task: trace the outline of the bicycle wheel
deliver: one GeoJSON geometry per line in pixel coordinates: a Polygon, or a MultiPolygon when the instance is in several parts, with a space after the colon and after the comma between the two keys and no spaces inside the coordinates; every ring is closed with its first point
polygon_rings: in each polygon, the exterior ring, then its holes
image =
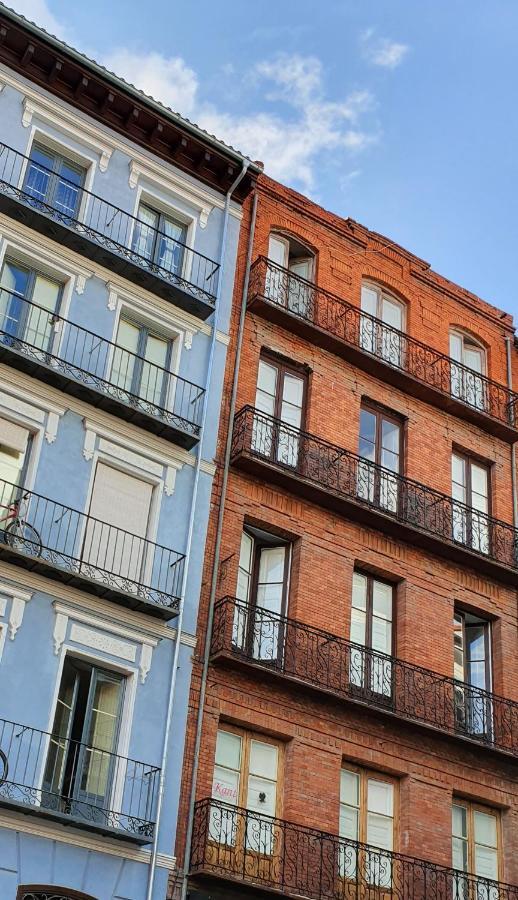
{"type": "Polygon", "coordinates": [[[5,753],[0,748],[0,787],[7,781],[9,768],[8,763],[8,759],[5,753]]]}
{"type": "Polygon", "coordinates": [[[4,531],[4,540],[12,549],[37,557],[41,555],[42,549],[42,544],[40,536],[36,529],[29,524],[16,519],[7,525],[4,531]]]}

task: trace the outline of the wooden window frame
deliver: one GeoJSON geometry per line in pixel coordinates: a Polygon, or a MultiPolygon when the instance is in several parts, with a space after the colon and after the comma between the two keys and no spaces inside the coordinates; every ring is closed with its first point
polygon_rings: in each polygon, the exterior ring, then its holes
{"type": "MultiPolygon", "coordinates": [[[[464,807],[467,811],[467,833],[468,855],[468,870],[465,874],[470,875],[475,878],[480,877],[475,874],[475,846],[474,823],[474,813],[478,811],[485,814],[493,815],[496,819],[497,848],[497,881],[503,880],[503,846],[502,821],[501,810],[495,807],[486,806],[475,801],[471,801],[454,795],[452,801],[452,806],[459,806],[464,807]]],[[[453,827],[452,829],[452,841],[453,839],[453,827]]]]}
{"type": "Polygon", "coordinates": [[[283,582],[282,610],[281,615],[286,615],[287,605],[288,605],[289,579],[293,546],[290,541],[279,537],[273,534],[271,536],[274,540],[270,543],[268,540],[259,538],[245,523],[243,530],[253,541],[252,560],[252,564],[250,576],[250,588],[248,602],[250,608],[257,608],[257,596],[259,581],[259,576],[261,553],[263,549],[272,549],[283,546],[287,548],[284,565],[283,582]]]}
{"type": "MultiPolygon", "coordinates": [[[[355,573],[367,579],[366,614],[366,638],[365,649],[370,650],[374,653],[379,652],[373,650],[372,645],[373,582],[376,581],[390,587],[392,596],[392,613],[391,624],[392,628],[391,641],[391,656],[396,657],[396,632],[397,592],[397,585],[385,578],[380,577],[366,570],[356,566],[353,571],[353,585],[355,573]]],[[[353,600],[353,593],[351,589],[351,616],[352,618],[353,600]]]]}
{"type": "MultiPolygon", "coordinates": [[[[486,691],[492,691],[492,635],[491,620],[480,615],[480,625],[483,625],[484,629],[485,663],[486,685],[487,683],[486,691]]],[[[469,684],[466,677],[466,664],[467,660],[466,651],[466,626],[465,617],[470,614],[475,616],[478,614],[468,613],[464,610],[454,605],[454,618],[458,617],[462,619],[463,652],[464,654],[464,683],[469,684]]]]}
{"type": "MultiPolygon", "coordinates": [[[[248,786],[250,755],[250,748],[253,740],[277,747],[278,753],[278,762],[277,767],[275,817],[281,819],[282,807],[282,796],[284,785],[284,743],[278,739],[244,728],[220,721],[218,725],[217,733],[223,731],[239,736],[242,742],[241,747],[240,775],[238,801],[236,807],[246,809],[246,798],[248,786]]],[[[214,745],[213,772],[215,765],[215,755],[216,745],[214,745]]]]}
{"type": "Polygon", "coordinates": [[[472,502],[472,478],[471,469],[473,464],[477,465],[481,468],[485,469],[487,474],[487,486],[488,490],[487,495],[488,510],[485,515],[492,516],[492,464],[488,461],[475,455],[453,446],[452,451],[452,461],[454,456],[464,461],[466,465],[466,498],[465,505],[470,509],[474,509],[472,502]]]}
{"type": "Polygon", "coordinates": [[[306,424],[308,385],[309,379],[308,373],[304,366],[291,363],[272,354],[263,351],[260,353],[256,384],[256,392],[259,387],[259,369],[261,361],[277,369],[277,373],[275,400],[273,418],[280,420],[281,409],[282,405],[282,397],[281,384],[284,385],[284,378],[286,374],[290,374],[301,380],[303,384],[303,390],[301,408],[301,423],[299,431],[304,432],[306,424]]]}
{"type": "Polygon", "coordinates": [[[379,284],[363,278],[361,285],[360,292],[360,310],[366,315],[370,315],[361,307],[361,291],[365,287],[375,292],[377,296],[376,311],[375,318],[379,321],[386,327],[396,331],[395,327],[383,322],[382,315],[382,308],[383,300],[385,299],[398,305],[402,311],[402,325],[400,331],[403,334],[407,334],[407,308],[408,304],[403,300],[379,284]]]}
{"type": "Polygon", "coordinates": [[[462,353],[463,359],[457,364],[469,368],[464,360],[464,347],[466,341],[472,344],[472,346],[481,352],[483,363],[483,371],[476,374],[483,378],[488,376],[488,356],[487,349],[479,339],[457,327],[450,327],[448,334],[448,352],[450,355],[450,338],[453,336],[460,338],[462,345],[462,353]]]}
{"type": "MultiPolygon", "coordinates": [[[[398,852],[399,842],[399,782],[397,778],[386,773],[356,765],[342,760],[341,771],[348,771],[360,776],[359,795],[359,824],[357,841],[368,846],[367,834],[368,802],[368,783],[369,779],[385,782],[393,786],[393,851],[379,851],[382,852],[398,852]]],[[[341,796],[339,806],[342,804],[341,796]]],[[[381,888],[377,890],[383,892],[381,888]]]]}
{"type": "Polygon", "coordinates": [[[399,464],[397,475],[404,475],[405,435],[405,419],[396,412],[389,410],[370,401],[362,399],[360,407],[360,419],[359,442],[361,438],[361,412],[364,410],[373,414],[376,418],[375,449],[375,457],[374,464],[382,468],[381,460],[381,429],[380,425],[381,419],[385,419],[398,427],[400,434],[400,441],[399,464]]]}

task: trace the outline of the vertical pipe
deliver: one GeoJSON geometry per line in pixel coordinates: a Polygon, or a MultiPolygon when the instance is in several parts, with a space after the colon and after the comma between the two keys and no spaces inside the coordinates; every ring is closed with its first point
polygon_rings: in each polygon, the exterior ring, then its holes
{"type": "MultiPolygon", "coordinates": [[[[515,444],[511,444],[511,478],[512,490],[513,512],[513,524],[515,528],[518,527],[518,500],[517,495],[516,462],[515,444]]],[[[507,381],[509,390],[512,391],[512,368],[511,345],[513,339],[509,336],[505,336],[506,348],[507,374],[507,381]]],[[[518,409],[513,409],[514,416],[518,416],[518,409]]]]}
{"type": "Polygon", "coordinates": [[[239,369],[245,319],[247,297],[254,237],[257,206],[257,193],[254,194],[248,243],[246,265],[237,338],[236,354],[228,418],[228,426],[222,477],[222,484],[218,515],[212,571],[203,665],[196,725],[195,745],[193,756],[193,768],[186,833],[186,841],[183,865],[181,899],[185,900],[187,889],[187,878],[191,848],[195,801],[204,707],[210,655],[211,634],[212,630],[223,522],[232,438],[232,424],[235,410],[239,369]]]}
{"type": "Polygon", "coordinates": [[[220,263],[218,283],[206,381],[201,426],[201,435],[196,458],[195,473],[191,504],[184,566],[182,580],[180,608],[176,628],[176,635],[170,682],[158,792],[157,809],[146,896],[146,900],[152,900],[153,889],[157,862],[159,834],[165,783],[165,776],[168,759],[169,744],[181,640],[186,586],[194,528],[196,506],[203,446],[205,437],[205,428],[208,411],[208,401],[211,388],[221,294],[223,284],[225,265],[225,255],[231,197],[246,173],[250,164],[248,161],[243,161],[242,169],[226,194],[220,250],[220,263]]]}

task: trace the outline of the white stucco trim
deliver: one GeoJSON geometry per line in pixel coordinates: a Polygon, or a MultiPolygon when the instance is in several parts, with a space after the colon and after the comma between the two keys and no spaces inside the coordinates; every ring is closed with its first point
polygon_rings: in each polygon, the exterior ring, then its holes
{"type": "MultiPolygon", "coordinates": [[[[68,136],[79,144],[92,149],[98,154],[99,158],[98,162],[100,171],[105,173],[115,146],[106,139],[102,139],[99,128],[86,120],[79,124],[77,117],[64,105],[55,100],[51,101],[41,94],[30,92],[16,84],[15,79],[11,78],[11,86],[21,90],[26,94],[22,102],[22,125],[26,128],[32,125],[34,116],[56,128],[57,132],[68,136]]],[[[9,80],[4,76],[6,83],[9,80]]]]}
{"type": "Polygon", "coordinates": [[[74,288],[77,294],[82,295],[88,279],[92,277],[93,271],[76,261],[70,266],[63,263],[61,249],[57,258],[55,245],[53,252],[38,239],[35,232],[28,232],[23,235],[14,233],[1,222],[0,227],[0,270],[5,259],[12,256],[16,260],[44,273],[62,284],[65,289],[60,311],[65,318],[70,304],[71,294],[74,288]]]}
{"type": "MultiPolygon", "coordinates": [[[[51,115],[58,129],[63,129],[63,122],[70,133],[77,132],[77,142],[86,144],[88,139],[93,147],[110,154],[107,158],[107,165],[112,152],[116,149],[130,158],[135,164],[151,171],[155,168],[160,171],[161,176],[189,195],[195,203],[224,209],[225,203],[224,195],[200,183],[193,183],[171,164],[163,160],[158,161],[153,155],[129,140],[124,140],[109,128],[70,106],[62,99],[48,93],[24,77],[16,74],[2,63],[0,69],[0,81],[23,94],[27,103],[38,109],[40,117],[45,117],[49,122],[51,115]]],[[[230,208],[230,215],[240,221],[243,216],[242,208],[234,201],[230,208]]]]}
{"type": "MultiPolygon", "coordinates": [[[[171,210],[176,210],[175,201],[185,202],[196,210],[200,227],[205,229],[209,216],[216,204],[209,201],[205,191],[200,191],[190,184],[186,186],[185,180],[176,174],[166,170],[163,164],[149,160],[148,162],[139,161],[132,159],[129,164],[129,185],[133,190],[139,186],[145,194],[149,193],[147,186],[141,183],[142,179],[146,179],[151,185],[155,185],[166,191],[171,197],[171,210]]],[[[179,206],[178,211],[185,214],[185,206],[179,206]]],[[[194,246],[191,242],[188,246],[194,246]]]]}
{"type": "MultiPolygon", "coordinates": [[[[61,825],[39,820],[36,814],[30,815],[2,810],[0,814],[0,827],[41,838],[99,853],[118,857],[148,865],[151,858],[151,851],[143,848],[133,847],[126,841],[103,836],[96,837],[70,825],[65,828],[61,825]]],[[[176,866],[176,860],[174,856],[159,852],[157,859],[157,865],[161,868],[174,870],[176,866]]]]}
{"type": "Polygon", "coordinates": [[[44,440],[51,445],[56,439],[60,420],[66,409],[50,400],[44,400],[33,395],[29,385],[26,389],[16,386],[12,374],[7,379],[0,378],[0,415],[9,420],[27,429],[32,434],[32,441],[25,480],[25,486],[29,491],[33,488],[42,447],[44,440]]]}
{"type": "Polygon", "coordinates": [[[0,660],[4,647],[7,636],[13,642],[22,624],[26,605],[32,598],[33,592],[25,590],[19,586],[0,578],[0,618],[5,619],[0,624],[2,631],[0,635],[0,660]]]}

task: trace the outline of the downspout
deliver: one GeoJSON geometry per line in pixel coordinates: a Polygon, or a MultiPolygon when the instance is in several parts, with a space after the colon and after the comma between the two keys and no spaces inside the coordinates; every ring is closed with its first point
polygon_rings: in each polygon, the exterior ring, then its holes
{"type": "Polygon", "coordinates": [[[168,762],[170,738],[181,641],[185,598],[194,528],[198,489],[205,434],[205,429],[208,412],[208,404],[212,380],[216,341],[220,311],[220,301],[224,277],[226,243],[231,199],[234,192],[249,168],[250,161],[243,160],[242,168],[226,194],[220,250],[220,264],[215,306],[215,313],[212,331],[201,422],[201,438],[198,446],[195,467],[195,472],[189,521],[185,557],[185,562],[180,595],[181,599],[179,613],[176,625],[176,635],[169,690],[164,738],[162,751],[161,766],[155,825],[146,896],[146,900],[152,900],[157,861],[159,836],[165,786],[165,775],[168,762]]]}
{"type": "Polygon", "coordinates": [[[247,256],[237,337],[235,362],[228,417],[228,425],[223,468],[221,493],[218,514],[212,572],[202,674],[196,725],[195,743],[193,757],[193,768],[186,833],[186,840],[183,869],[181,900],[185,900],[187,892],[187,883],[192,840],[196,792],[204,709],[210,654],[211,638],[213,623],[222,532],[232,439],[232,425],[235,411],[240,361],[244,329],[247,298],[254,238],[257,206],[257,192],[254,193],[247,252],[247,256]]]}
{"type": "MultiPolygon", "coordinates": [[[[518,508],[517,489],[516,462],[515,443],[511,444],[511,478],[512,490],[513,512],[513,523],[515,528],[518,527],[518,508]]],[[[506,346],[507,376],[508,388],[512,392],[512,368],[511,347],[512,339],[509,335],[505,337],[506,346]]],[[[513,408],[511,413],[514,417],[518,416],[518,408],[513,408]]]]}

